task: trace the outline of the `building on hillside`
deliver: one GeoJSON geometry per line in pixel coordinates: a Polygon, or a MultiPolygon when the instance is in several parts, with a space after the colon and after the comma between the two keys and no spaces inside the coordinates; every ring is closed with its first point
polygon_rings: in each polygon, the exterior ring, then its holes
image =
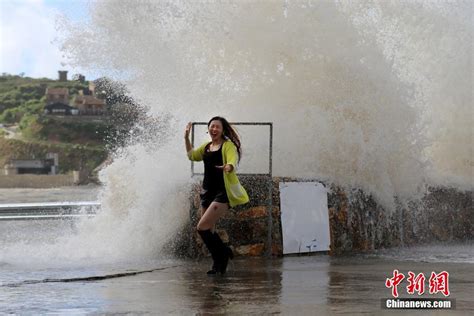
{"type": "Polygon", "coordinates": [[[58,103],[62,103],[66,105],[70,104],[69,103],[69,93],[67,88],[47,88],[45,93],[46,97],[46,104],[58,103]]]}
{"type": "Polygon", "coordinates": [[[80,111],[76,108],[75,108],[63,103],[58,102],[56,103],[49,104],[44,107],[44,114],[57,115],[78,115],[80,111]]]}
{"type": "MultiPolygon", "coordinates": [[[[46,88],[46,105],[44,109],[44,114],[71,115],[103,115],[107,113],[107,108],[105,100],[97,98],[95,94],[95,85],[93,82],[89,82],[89,86],[79,91],[78,95],[75,95],[71,105],[69,101],[69,92],[67,88],[46,88]]],[[[59,75],[59,81],[67,81],[67,71],[58,71],[59,75]]],[[[79,74],[73,77],[82,82],[85,82],[85,77],[79,74]]]]}
{"type": "Polygon", "coordinates": [[[5,175],[28,174],[48,174],[53,175],[57,174],[58,168],[58,153],[48,153],[45,159],[11,159],[4,167],[4,171],[5,175]]]}
{"type": "Polygon", "coordinates": [[[78,109],[80,115],[102,115],[106,114],[107,109],[105,100],[100,99],[92,95],[88,95],[80,94],[75,96],[73,103],[74,107],[78,109]]]}

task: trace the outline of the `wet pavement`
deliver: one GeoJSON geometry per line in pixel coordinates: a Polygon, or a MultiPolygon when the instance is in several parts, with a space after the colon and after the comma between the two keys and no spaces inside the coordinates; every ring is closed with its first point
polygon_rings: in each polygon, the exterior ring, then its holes
{"type": "MultiPolygon", "coordinates": [[[[0,245],[4,252],[7,246],[18,252],[16,256],[0,253],[0,293],[0,314],[38,315],[42,314],[65,315],[101,315],[105,314],[150,315],[247,315],[251,314],[320,315],[474,315],[474,245],[470,243],[459,245],[437,245],[415,248],[391,249],[374,254],[342,257],[332,257],[325,255],[300,256],[268,259],[260,258],[239,258],[232,262],[226,275],[209,277],[205,273],[210,265],[209,259],[197,260],[162,259],[144,263],[138,259],[134,262],[117,263],[104,257],[103,264],[94,263],[94,259],[69,263],[53,258],[40,262],[30,258],[43,258],[40,254],[47,245],[62,235],[73,235],[76,226],[70,221],[4,221],[0,227],[0,245]],[[385,286],[385,280],[391,277],[395,268],[407,276],[409,270],[427,276],[425,298],[445,298],[442,294],[428,294],[428,279],[431,272],[449,271],[450,291],[449,298],[455,300],[455,310],[389,310],[381,308],[381,300],[391,298],[391,290],[385,286]],[[30,257],[21,247],[32,243],[46,246],[37,248],[38,254],[30,257]],[[123,275],[115,278],[100,278],[113,274],[123,275]],[[154,272],[139,273],[147,270],[154,272]]],[[[13,203],[96,200],[100,187],[91,186],[51,189],[0,189],[0,203],[13,203]]],[[[399,287],[400,297],[413,298],[419,296],[407,294],[405,280],[399,287]]]]}
{"type": "MultiPolygon", "coordinates": [[[[237,315],[249,314],[326,315],[468,315],[474,313],[474,300],[472,296],[474,285],[473,265],[469,263],[440,263],[418,262],[360,256],[334,258],[324,255],[314,255],[301,257],[288,257],[270,260],[250,258],[234,260],[225,276],[207,276],[205,272],[211,263],[207,260],[193,261],[170,260],[159,264],[159,270],[152,272],[122,277],[94,281],[58,282],[41,282],[30,284],[24,280],[14,286],[3,283],[0,287],[0,310],[7,313],[24,314],[143,314],[214,315],[228,314],[237,315]],[[381,299],[391,297],[391,290],[385,287],[385,279],[392,276],[393,268],[405,274],[409,271],[429,273],[445,270],[450,272],[450,298],[456,300],[456,310],[408,310],[387,310],[381,308],[381,299]]],[[[58,269],[51,269],[36,276],[51,274],[55,277],[68,276],[103,275],[106,271],[75,269],[66,273],[58,269]]],[[[399,286],[400,297],[415,297],[399,286]]],[[[445,297],[439,293],[422,295],[427,298],[440,298],[445,297]]],[[[15,269],[4,265],[4,270],[15,269]]],[[[135,271],[131,267],[122,271],[135,271]]]]}

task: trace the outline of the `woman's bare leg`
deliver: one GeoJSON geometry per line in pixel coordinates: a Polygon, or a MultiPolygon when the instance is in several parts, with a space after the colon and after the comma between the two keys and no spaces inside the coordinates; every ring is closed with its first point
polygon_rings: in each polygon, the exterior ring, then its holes
{"type": "MultiPolygon", "coordinates": [[[[203,217],[208,208],[201,207],[200,210],[200,219],[203,217]]],[[[215,225],[211,230],[211,231],[215,231],[215,225]]]]}
{"type": "Polygon", "coordinates": [[[227,204],[225,203],[212,202],[207,209],[201,207],[201,217],[197,226],[197,230],[203,241],[206,245],[208,249],[212,256],[213,262],[212,268],[206,274],[215,274],[226,270],[223,267],[223,260],[229,260],[224,258],[223,257],[223,245],[221,240],[216,233],[213,232],[215,225],[219,219],[229,208],[227,204]]]}
{"type": "Polygon", "coordinates": [[[220,217],[222,217],[229,208],[228,204],[226,203],[212,202],[207,209],[201,208],[201,218],[196,228],[200,231],[208,230],[212,230],[220,217]]]}

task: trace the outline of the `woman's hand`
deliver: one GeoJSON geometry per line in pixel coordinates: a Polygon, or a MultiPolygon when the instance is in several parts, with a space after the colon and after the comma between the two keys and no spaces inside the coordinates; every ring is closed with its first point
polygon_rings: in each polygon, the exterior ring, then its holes
{"type": "Polygon", "coordinates": [[[185,129],[184,138],[187,139],[189,138],[189,135],[192,127],[192,123],[191,122],[187,122],[189,123],[187,124],[185,129]]]}
{"type": "Polygon", "coordinates": [[[218,169],[222,169],[223,171],[228,173],[233,171],[233,165],[229,164],[226,164],[222,166],[214,166],[218,169]]]}

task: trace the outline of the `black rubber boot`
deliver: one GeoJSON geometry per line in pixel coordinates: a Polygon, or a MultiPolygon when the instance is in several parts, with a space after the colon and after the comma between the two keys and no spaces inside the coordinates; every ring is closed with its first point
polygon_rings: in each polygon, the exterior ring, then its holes
{"type": "Polygon", "coordinates": [[[219,235],[215,232],[212,235],[213,242],[212,242],[215,246],[217,250],[217,260],[218,264],[217,266],[218,272],[222,273],[220,274],[225,274],[227,269],[228,261],[229,259],[233,259],[233,253],[230,247],[226,246],[221,239],[219,235]]]}
{"type": "Polygon", "coordinates": [[[208,275],[216,274],[221,271],[220,264],[219,251],[214,237],[212,232],[209,230],[198,230],[198,232],[209,251],[213,260],[213,264],[211,268],[207,273],[208,275]]]}

